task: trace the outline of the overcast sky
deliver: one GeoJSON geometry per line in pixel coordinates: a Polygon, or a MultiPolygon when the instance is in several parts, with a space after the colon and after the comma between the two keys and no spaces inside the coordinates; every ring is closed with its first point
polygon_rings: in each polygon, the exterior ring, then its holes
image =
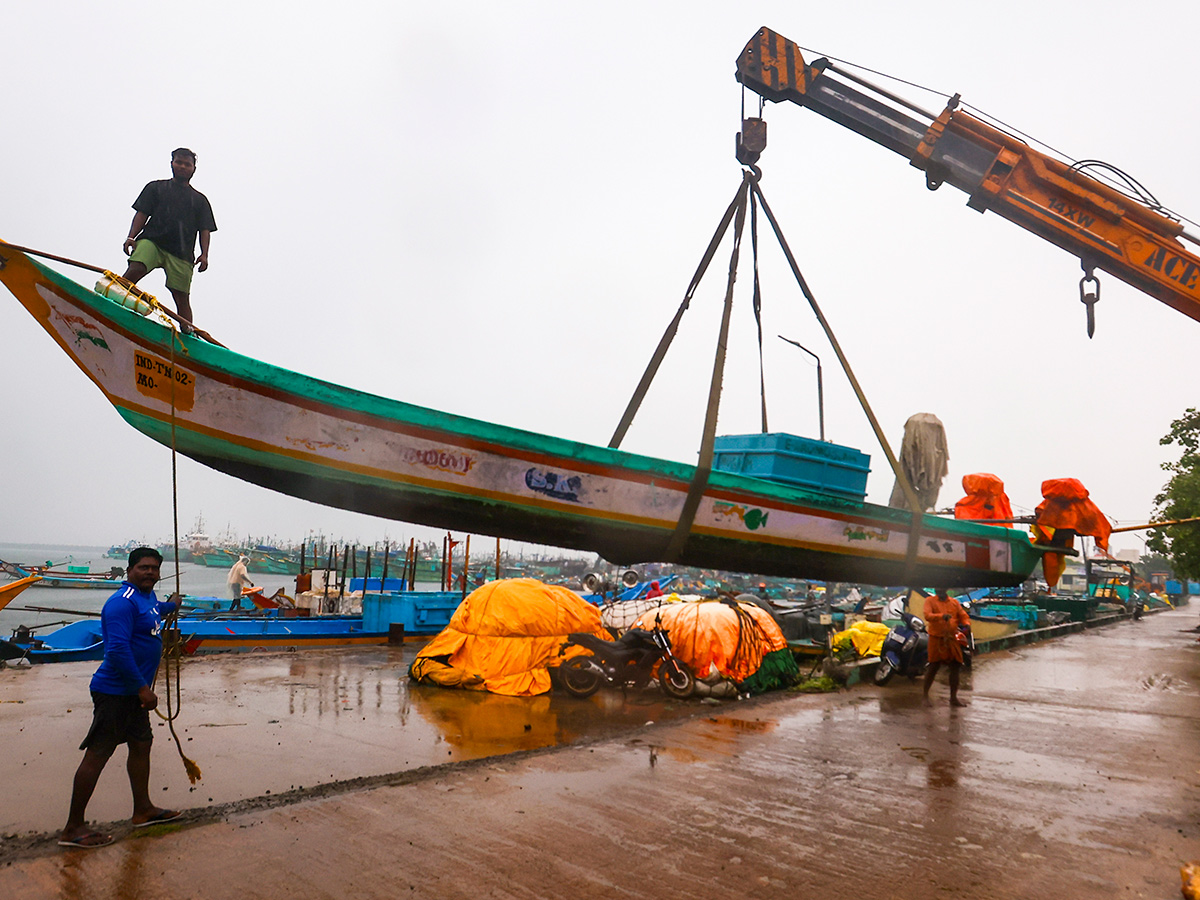
{"type": "MultiPolygon", "coordinates": [[[[1102,158],[1130,172],[1174,210],[1200,216],[1200,185],[1193,168],[1198,126],[1190,96],[1196,13],[1191,3],[1016,1],[999,8],[953,2],[812,4],[789,2],[551,3],[43,2],[6,8],[0,237],[121,271],[132,202],[146,181],[169,177],[169,150],[183,144],[199,154],[194,186],[210,197],[217,221],[208,270],[193,281],[196,322],[233,349],[309,375],[426,406],[590,443],[606,443],[741,176],[732,153],[742,104],[733,61],[764,23],[801,44],[964,99],[1075,158],[1102,158]]],[[[894,447],[910,414],[931,411],[945,423],[952,460],[939,505],[955,502],[964,473],[995,472],[1018,509],[1032,510],[1043,478],[1078,476],[1102,510],[1123,524],[1145,522],[1165,478],[1158,439],[1196,398],[1193,375],[1200,324],[1105,275],[1095,340],[1086,339],[1077,260],[994,215],[973,213],[952,187],[931,194],[906,161],[807,110],[771,104],[762,187],[894,447]]],[[[0,542],[106,543],[171,535],[170,453],[129,427],[15,300],[0,298],[0,394],[4,407],[0,542]]],[[[777,333],[813,348],[824,362],[827,437],[872,454],[869,499],[886,504],[893,479],[855,398],[773,245],[763,243],[764,321],[770,429],[817,436],[815,368],[777,333]]],[[[359,541],[436,533],[286,498],[183,460],[180,467],[181,524],[298,541],[313,531],[359,541]]],[[[697,456],[729,244],[719,254],[624,448],[689,463],[697,456]]],[[[747,275],[740,279],[719,433],[758,431],[757,360],[747,275]]],[[[910,88],[897,89],[929,109],[945,100],[910,88]]],[[[159,272],[142,284],[166,299],[159,272]]],[[[86,285],[96,276],[63,268],[86,285]]],[[[1142,547],[1126,535],[1115,547],[1142,547]]]]}

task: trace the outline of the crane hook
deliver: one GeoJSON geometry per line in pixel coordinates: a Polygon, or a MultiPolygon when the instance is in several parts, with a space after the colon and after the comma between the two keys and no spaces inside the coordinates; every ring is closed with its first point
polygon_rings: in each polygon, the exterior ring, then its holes
{"type": "Polygon", "coordinates": [[[1084,270],[1085,274],[1080,283],[1080,301],[1085,305],[1087,313],[1087,332],[1089,339],[1093,338],[1095,329],[1095,304],[1100,300],[1100,281],[1095,277],[1093,268],[1085,265],[1084,270]]]}

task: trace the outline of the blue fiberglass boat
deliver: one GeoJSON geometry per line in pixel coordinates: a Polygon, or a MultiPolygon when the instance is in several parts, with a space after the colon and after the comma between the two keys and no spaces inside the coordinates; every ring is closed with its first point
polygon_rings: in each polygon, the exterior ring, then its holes
{"type": "MultiPolygon", "coordinates": [[[[449,621],[461,599],[460,592],[385,592],[366,596],[363,615],[294,616],[294,610],[264,609],[248,615],[194,612],[178,619],[185,654],[326,648],[383,644],[395,639],[425,639],[439,632],[449,621]]],[[[68,624],[39,638],[35,628],[19,627],[8,640],[0,640],[0,660],[25,659],[32,663],[61,662],[103,659],[103,643],[99,619],[88,619],[68,624]]],[[[227,605],[230,601],[219,598],[187,598],[188,604],[206,600],[227,605]]]]}
{"type": "MultiPolygon", "coordinates": [[[[308,619],[259,616],[255,617],[182,618],[178,622],[186,654],[241,651],[294,650],[305,648],[355,646],[387,643],[389,631],[365,631],[361,616],[331,616],[308,619]]],[[[24,659],[32,663],[68,662],[103,659],[104,647],[99,619],[88,619],[68,624],[40,638],[35,629],[19,627],[8,640],[0,640],[0,659],[11,661],[24,659]]]]}

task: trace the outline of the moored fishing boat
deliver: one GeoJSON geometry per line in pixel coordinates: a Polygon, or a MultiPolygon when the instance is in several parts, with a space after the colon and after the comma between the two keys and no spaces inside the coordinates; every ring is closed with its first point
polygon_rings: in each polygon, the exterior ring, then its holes
{"type": "MultiPolygon", "coordinates": [[[[280,618],[272,616],[225,616],[209,618],[182,617],[177,621],[185,653],[190,655],[221,652],[287,650],[343,647],[387,643],[389,631],[364,631],[362,616],[328,616],[316,618],[280,618]]],[[[0,640],[0,659],[9,660],[25,659],[32,663],[68,662],[103,659],[104,649],[100,620],[94,618],[69,623],[39,638],[36,629],[18,628],[9,640],[0,640]]]]}
{"type": "Polygon", "coordinates": [[[30,582],[31,586],[55,588],[102,588],[113,589],[121,583],[124,570],[120,567],[113,567],[107,572],[91,572],[87,566],[79,566],[69,565],[65,570],[50,568],[45,566],[23,565],[0,560],[0,569],[18,579],[24,579],[34,575],[40,576],[36,582],[30,582]]]}
{"type": "Polygon", "coordinates": [[[192,336],[183,336],[75,283],[9,246],[0,245],[0,279],[131,425],[153,439],[215,469],[275,490],[327,505],[420,524],[593,551],[620,563],[659,560],[694,566],[823,580],[938,586],[1017,585],[1028,576],[1041,556],[1025,535],[1008,529],[929,516],[915,522],[913,514],[840,495],[722,471],[698,472],[696,467],[514,429],[374,396],[278,368],[192,336]]]}

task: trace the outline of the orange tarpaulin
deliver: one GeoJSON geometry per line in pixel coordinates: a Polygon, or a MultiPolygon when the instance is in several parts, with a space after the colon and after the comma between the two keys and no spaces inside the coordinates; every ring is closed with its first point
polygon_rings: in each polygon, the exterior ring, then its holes
{"type": "MultiPolygon", "coordinates": [[[[1112,525],[1093,501],[1089,500],[1089,493],[1079,480],[1072,478],[1049,479],[1042,483],[1043,502],[1036,508],[1036,523],[1033,527],[1033,543],[1042,545],[1057,544],[1070,548],[1073,544],[1073,534],[1094,536],[1098,549],[1107,552],[1112,525]],[[1070,532],[1064,540],[1062,534],[1055,534],[1062,531],[1070,532]]],[[[1061,554],[1046,553],[1043,557],[1043,568],[1049,587],[1055,587],[1065,567],[1065,557],[1061,554]]]]}
{"type": "Polygon", "coordinates": [[[758,671],[766,654],[787,648],[787,642],[776,623],[766,611],[751,603],[736,603],[736,609],[725,602],[699,601],[666,604],[659,609],[646,611],[634,627],[653,629],[656,616],[661,615],[663,627],[668,633],[674,655],[689,666],[698,678],[706,677],[714,665],[721,675],[741,683],[758,671]]]}
{"type": "MultiPolygon", "coordinates": [[[[1013,517],[1010,502],[1004,490],[1004,482],[991,473],[976,473],[965,475],[962,480],[963,490],[968,494],[955,504],[955,518],[976,520],[993,519],[1009,519],[1013,517]]],[[[1005,527],[1012,528],[1012,523],[1003,523],[1005,527]]]]}
{"type": "MultiPolygon", "coordinates": [[[[448,687],[458,687],[514,696],[532,696],[550,690],[549,666],[559,665],[558,651],[569,633],[584,632],[611,639],[601,622],[599,609],[565,587],[547,585],[533,579],[514,579],[490,582],[472,592],[458,607],[446,628],[421,650],[409,671],[410,677],[448,687]]],[[[566,658],[586,652],[577,647],[566,658]]]]}

